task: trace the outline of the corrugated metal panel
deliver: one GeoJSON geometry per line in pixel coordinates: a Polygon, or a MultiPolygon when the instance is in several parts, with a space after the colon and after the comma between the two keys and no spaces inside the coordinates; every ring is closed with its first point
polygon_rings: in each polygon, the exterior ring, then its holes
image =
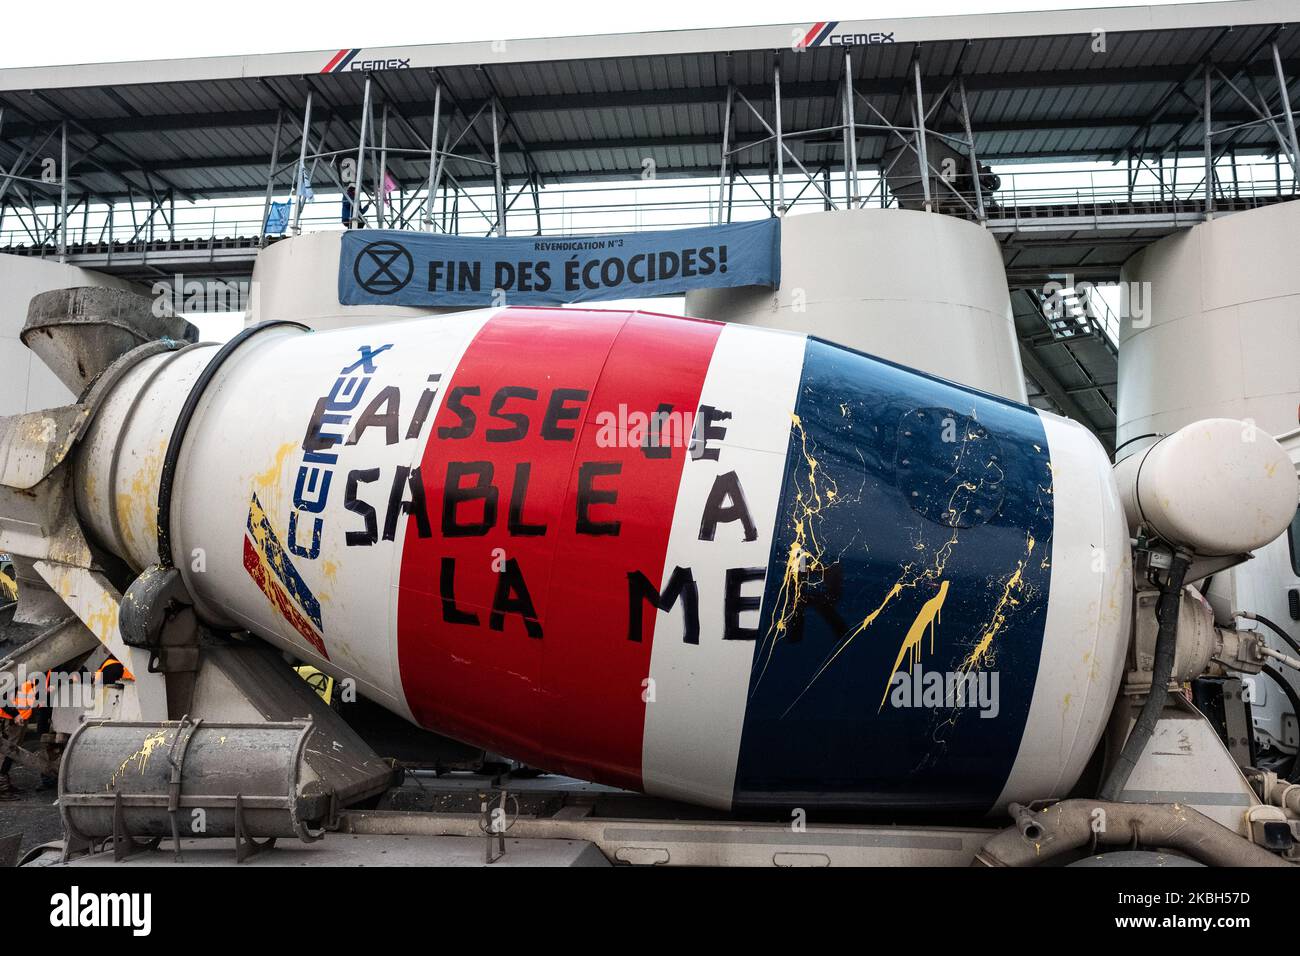
{"type": "MultiPolygon", "coordinates": [[[[513,122],[507,143],[537,144],[536,167],[555,176],[639,174],[639,157],[652,156],[663,174],[717,163],[724,87],[729,76],[749,92],[756,108],[772,122],[772,65],[781,63],[784,88],[783,119],[787,129],[817,128],[839,122],[843,49],[823,47],[802,52],[784,50],[544,62],[381,73],[378,80],[419,135],[394,118],[388,130],[392,148],[423,149],[436,80],[446,83],[445,118],[457,126],[496,90],[513,122]]],[[[1002,161],[1030,160],[1043,155],[1110,158],[1134,139],[1138,121],[1149,115],[1206,56],[1233,67],[1273,35],[1272,27],[1120,33],[1107,37],[1105,53],[1096,52],[1090,35],[854,47],[854,73],[872,106],[893,122],[910,123],[910,63],[919,55],[931,98],[959,65],[968,79],[978,150],[1002,161]]],[[[316,136],[330,112],[339,111],[329,144],[336,149],[355,141],[364,77],[347,74],[47,90],[2,97],[9,111],[0,140],[0,162],[10,165],[35,125],[73,120],[74,149],[83,150],[100,138],[93,157],[116,170],[144,164],[170,183],[192,190],[262,189],[277,109],[296,114],[309,89],[316,90],[316,136]]],[[[1193,118],[1199,89],[1193,81],[1147,135],[1152,145],[1197,147],[1201,133],[1193,118]]],[[[837,135],[791,142],[796,155],[809,162],[842,161],[837,135]]],[[[763,125],[740,103],[733,117],[733,139],[749,142],[764,135],[763,125]]],[[[1214,111],[1229,121],[1247,112],[1231,91],[1220,87],[1213,98],[1214,111]]],[[[1270,130],[1245,130],[1233,140],[1239,148],[1274,147],[1270,130]]],[[[863,134],[859,146],[864,163],[878,161],[887,142],[883,136],[863,134]]],[[[1278,45],[1293,67],[1300,56],[1300,30],[1282,30],[1278,45]]],[[[122,191],[110,174],[86,172],[83,183],[107,195],[122,191]]],[[[421,178],[420,162],[394,157],[392,167],[414,184],[421,178]]],[[[945,106],[930,123],[953,133],[960,131],[956,112],[945,106]]],[[[1271,94],[1270,65],[1261,58],[1257,71],[1261,90],[1271,94]]],[[[526,159],[513,151],[505,163],[512,176],[528,169],[526,159]]],[[[751,148],[739,157],[742,163],[764,164],[767,150],[751,148]]],[[[877,117],[859,100],[858,121],[877,122],[877,117]]],[[[296,136],[296,117],[289,118],[282,148],[296,136]]],[[[457,176],[477,172],[463,161],[450,167],[457,176]]],[[[491,138],[483,122],[479,138],[491,138]]]]}

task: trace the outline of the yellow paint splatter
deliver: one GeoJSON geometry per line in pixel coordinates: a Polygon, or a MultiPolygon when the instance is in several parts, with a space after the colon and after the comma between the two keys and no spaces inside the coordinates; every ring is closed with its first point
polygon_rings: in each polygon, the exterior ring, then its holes
{"type": "Polygon", "coordinates": [[[104,593],[101,597],[99,607],[88,611],[83,616],[83,620],[87,627],[102,643],[107,644],[118,635],[118,626],[120,611],[120,605],[110,594],[104,593]]]}
{"type": "Polygon", "coordinates": [[[799,415],[791,412],[792,429],[798,434],[801,453],[807,467],[806,486],[796,478],[794,513],[792,520],[793,535],[788,551],[769,629],[763,640],[764,663],[755,688],[761,680],[777,643],[787,632],[802,606],[805,587],[818,585],[822,580],[827,566],[824,547],[818,536],[818,524],[823,511],[834,504],[838,495],[838,488],[834,480],[825,475],[812,451],[799,415]]]}
{"type": "Polygon", "coordinates": [[[134,550],[137,543],[137,528],[143,532],[142,544],[152,548],[157,538],[158,516],[157,511],[158,493],[162,469],[166,453],[166,444],[163,443],[145,456],[131,478],[126,491],[116,494],[114,505],[124,541],[130,550],[134,550]]]}
{"type": "Polygon", "coordinates": [[[932,597],[923,605],[906,634],[901,644],[892,669],[886,681],[885,688],[878,710],[882,709],[887,698],[892,681],[906,658],[908,663],[907,669],[911,670],[921,661],[922,649],[922,640],[928,629],[930,640],[930,653],[934,654],[934,639],[942,608],[949,589],[949,581],[941,581],[937,594],[932,597]]]}
{"type": "Polygon", "coordinates": [[[273,464],[265,471],[254,475],[252,481],[255,490],[262,492],[259,496],[263,501],[270,503],[272,499],[269,492],[278,491],[279,483],[284,472],[286,461],[299,446],[293,442],[287,442],[279,446],[276,452],[273,464]]]}
{"type": "Polygon", "coordinates": [[[1003,628],[1011,611],[1020,604],[1024,585],[1024,571],[1036,543],[1032,533],[1026,533],[1026,555],[1018,562],[1015,570],[1005,582],[1002,593],[978,642],[960,666],[961,671],[966,672],[984,666],[992,666],[994,653],[993,643],[997,635],[1003,628]]]}
{"type": "Polygon", "coordinates": [[[138,773],[143,776],[149,760],[155,750],[168,744],[166,731],[159,731],[147,736],[143,742],[141,748],[124,760],[112,776],[106,789],[112,792],[119,777],[127,773],[130,765],[135,761],[138,765],[138,773]]]}

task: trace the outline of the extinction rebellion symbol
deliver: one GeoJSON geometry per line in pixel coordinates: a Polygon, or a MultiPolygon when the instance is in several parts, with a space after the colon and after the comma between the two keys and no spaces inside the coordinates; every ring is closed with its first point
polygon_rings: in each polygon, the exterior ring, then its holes
{"type": "Polygon", "coordinates": [[[393,241],[384,240],[370,243],[359,252],[354,264],[354,275],[357,281],[366,292],[382,296],[398,292],[408,284],[414,272],[412,257],[405,247],[393,241]]]}

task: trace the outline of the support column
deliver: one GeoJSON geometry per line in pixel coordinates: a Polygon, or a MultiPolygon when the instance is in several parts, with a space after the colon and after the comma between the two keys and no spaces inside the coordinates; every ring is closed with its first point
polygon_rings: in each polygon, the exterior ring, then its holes
{"type": "Polygon", "coordinates": [[[982,224],[986,224],[987,216],[983,198],[979,165],[964,83],[964,78],[958,76],[958,88],[964,131],[968,146],[968,161],[971,165],[973,189],[976,202],[976,209],[978,221],[982,224]]]}
{"type": "Polygon", "coordinates": [[[733,104],[734,85],[729,82],[724,110],[722,144],[719,185],[718,223],[723,223],[724,203],[724,191],[727,187],[728,152],[730,147],[730,129],[733,104]]]}
{"type": "Polygon", "coordinates": [[[385,210],[387,203],[387,130],[389,110],[389,106],[386,101],[381,112],[380,149],[379,162],[377,166],[375,175],[376,183],[376,224],[379,229],[387,228],[387,216],[385,210]]]}
{"type": "Polygon", "coordinates": [[[278,154],[283,121],[283,111],[278,111],[268,171],[268,178],[258,244],[264,245],[267,237],[266,225],[273,196],[274,178],[278,160],[278,154]]]}
{"type": "Polygon", "coordinates": [[[1211,82],[1211,66],[1207,63],[1204,73],[1203,110],[1204,127],[1203,131],[1206,197],[1205,202],[1205,213],[1207,220],[1214,217],[1214,167],[1212,143],[1211,82]]]}
{"type": "Polygon", "coordinates": [[[1286,80],[1277,44],[1273,42],[1271,49],[1281,100],[1281,105],[1286,124],[1287,133],[1290,141],[1291,156],[1293,171],[1293,182],[1300,182],[1300,144],[1297,140],[1297,134],[1295,122],[1292,112],[1286,80]]]}
{"type": "Polygon", "coordinates": [[[916,129],[918,158],[925,211],[932,212],[932,202],[930,188],[924,105],[922,95],[922,84],[918,56],[913,59],[916,129]]]}
{"type": "Polygon", "coordinates": [[[302,133],[298,166],[295,171],[292,201],[293,217],[292,230],[295,236],[301,233],[300,221],[304,203],[303,198],[306,171],[305,162],[310,134],[310,129],[312,118],[313,92],[309,90],[307,95],[302,126],[302,133]]]}
{"type": "Polygon", "coordinates": [[[494,167],[497,222],[496,228],[497,236],[507,236],[505,198],[504,187],[501,167],[500,146],[500,133],[498,125],[497,99],[493,97],[491,107],[493,162],[494,167]]]}
{"type": "Polygon", "coordinates": [[[431,130],[429,168],[425,214],[425,226],[428,231],[433,231],[433,206],[440,176],[438,146],[441,104],[441,84],[437,82],[435,89],[434,110],[431,130]]]}
{"type": "Polygon", "coordinates": [[[60,262],[66,262],[67,254],[68,196],[68,152],[67,121],[63,120],[61,124],[60,189],[60,198],[58,244],[58,253],[60,262]]]}
{"type": "Polygon", "coordinates": [[[847,172],[849,185],[849,194],[848,209],[857,206],[860,196],[856,143],[857,139],[854,106],[854,92],[850,54],[846,47],[845,58],[845,115],[846,130],[845,135],[847,172]]]}
{"type": "Polygon", "coordinates": [[[364,90],[359,141],[354,173],[352,212],[352,224],[354,228],[361,228],[362,191],[364,180],[364,160],[367,136],[368,123],[370,115],[372,78],[367,72],[364,90]]]}
{"type": "Polygon", "coordinates": [[[781,80],[779,60],[774,66],[774,105],[776,156],[776,193],[775,200],[776,212],[778,216],[782,216],[786,213],[784,182],[784,148],[781,101],[781,80]]]}

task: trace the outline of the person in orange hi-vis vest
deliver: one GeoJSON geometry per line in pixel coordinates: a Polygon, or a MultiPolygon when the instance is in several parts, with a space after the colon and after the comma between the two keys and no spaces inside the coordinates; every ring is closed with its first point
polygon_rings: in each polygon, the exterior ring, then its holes
{"type": "MultiPolygon", "coordinates": [[[[26,725],[37,711],[39,686],[37,678],[31,678],[22,684],[14,694],[11,701],[0,708],[0,731],[7,740],[16,743],[21,741],[26,725]]],[[[13,786],[9,776],[13,761],[10,756],[6,755],[0,761],[0,800],[12,800],[17,798],[17,792],[13,786]]]]}

